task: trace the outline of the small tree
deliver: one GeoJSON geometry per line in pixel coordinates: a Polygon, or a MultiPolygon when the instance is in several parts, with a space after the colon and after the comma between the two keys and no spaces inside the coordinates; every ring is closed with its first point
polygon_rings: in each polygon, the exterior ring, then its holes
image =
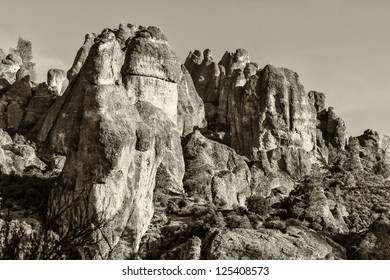
{"type": "Polygon", "coordinates": [[[253,212],[262,216],[266,216],[270,211],[271,210],[270,203],[267,199],[257,195],[255,195],[247,198],[246,203],[249,211],[253,212]]]}
{"type": "Polygon", "coordinates": [[[32,52],[32,43],[28,40],[26,40],[21,37],[19,37],[17,45],[15,49],[12,49],[9,51],[18,53],[21,56],[22,60],[22,68],[26,69],[30,74],[30,77],[32,81],[36,80],[36,76],[37,76],[35,69],[35,63],[32,62],[33,57],[32,52]]]}
{"type": "Polygon", "coordinates": [[[390,136],[388,135],[384,135],[382,139],[381,148],[382,148],[385,159],[387,162],[388,156],[389,151],[390,153],[390,136]]]}

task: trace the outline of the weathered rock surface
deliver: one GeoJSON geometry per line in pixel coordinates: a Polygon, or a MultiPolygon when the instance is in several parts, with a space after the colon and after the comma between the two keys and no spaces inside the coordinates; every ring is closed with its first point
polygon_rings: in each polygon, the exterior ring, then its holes
{"type": "Polygon", "coordinates": [[[0,128],[13,133],[17,132],[22,122],[25,110],[32,95],[29,76],[27,76],[17,81],[9,87],[7,91],[1,96],[0,104],[0,128]]]}
{"type": "Polygon", "coordinates": [[[201,135],[197,130],[191,137],[189,141],[184,148],[184,153],[186,169],[184,180],[184,188],[188,194],[205,199],[224,209],[232,209],[234,205],[245,205],[246,198],[251,195],[250,186],[251,178],[251,174],[244,158],[238,155],[232,149],[221,144],[208,139],[201,135]]]}
{"type": "Polygon", "coordinates": [[[20,129],[24,131],[32,131],[32,129],[43,117],[48,111],[51,106],[55,101],[56,97],[49,89],[47,83],[40,83],[34,90],[34,95],[30,100],[27,107],[25,109],[24,117],[20,129]]]}
{"type": "Polygon", "coordinates": [[[326,108],[326,98],[323,93],[314,91],[310,91],[308,94],[311,102],[312,102],[316,110],[317,114],[317,145],[319,148],[330,147],[338,149],[344,150],[347,140],[347,136],[345,124],[343,120],[339,117],[336,114],[333,107],[326,108]]]}
{"type": "Polygon", "coordinates": [[[356,236],[352,237],[348,245],[349,249],[349,258],[353,259],[370,260],[388,260],[390,257],[390,240],[389,236],[390,232],[390,222],[385,215],[372,223],[369,228],[365,232],[361,233],[356,236]]]}
{"type": "Polygon", "coordinates": [[[341,259],[345,258],[345,253],[341,246],[337,246],[334,242],[328,243],[328,240],[314,232],[302,227],[288,227],[285,233],[275,229],[262,229],[256,230],[246,229],[218,230],[211,232],[206,238],[205,243],[205,249],[206,259],[217,260],[241,260],[260,259],[283,260],[304,259],[308,260],[321,259],[341,259]]]}
{"type": "Polygon", "coordinates": [[[48,83],[53,85],[49,87],[46,83],[42,83],[35,87],[32,86],[29,75],[25,76],[11,85],[4,84],[4,88],[0,94],[0,128],[6,130],[12,134],[17,133],[26,134],[30,136],[32,132],[32,128],[42,119],[60,92],[58,92],[58,87],[62,86],[61,80],[65,78],[63,70],[53,69],[48,71],[48,83]],[[62,77],[58,79],[58,73],[62,73],[62,77]]]}
{"type": "Polygon", "coordinates": [[[242,94],[243,95],[235,95],[236,111],[232,120],[231,128],[232,138],[232,147],[240,153],[254,159],[258,159],[260,154],[256,151],[270,151],[284,147],[296,149],[300,153],[313,151],[315,146],[315,115],[303,88],[296,73],[283,68],[276,68],[268,64],[257,76],[252,76],[251,80],[247,83],[242,94]]]}
{"type": "MultiPolygon", "coordinates": [[[[389,173],[377,132],[366,130],[362,136],[347,138],[345,124],[332,107],[327,108],[324,93],[312,91],[307,94],[294,71],[269,65],[261,69],[258,64],[251,62],[245,49],[225,53],[219,63],[214,62],[210,50],[190,52],[184,65],[180,64],[161,29],[122,23],[117,29],[104,29],[100,35],[88,35],[67,75],[69,86],[63,70],[49,69],[47,82],[36,85],[29,80],[30,73],[17,56],[0,53],[0,233],[3,224],[24,221],[17,227],[29,230],[23,240],[31,245],[31,229],[54,237],[55,254],[38,253],[47,258],[137,259],[299,259],[388,258],[389,183],[385,179],[389,173]],[[10,218],[2,219],[7,212],[10,218]]],[[[0,246],[0,256],[30,259],[33,249],[25,250],[20,254],[0,246]]]]}
{"type": "Polygon", "coordinates": [[[54,95],[58,96],[62,95],[66,88],[68,83],[66,79],[66,76],[64,71],[59,69],[50,69],[47,74],[47,83],[49,91],[51,91],[54,95]]]}
{"type": "Polygon", "coordinates": [[[183,74],[178,85],[178,105],[177,109],[178,119],[177,121],[179,133],[185,136],[193,132],[193,128],[202,128],[206,126],[205,113],[204,104],[202,100],[197,93],[193,84],[193,82],[186,68],[183,66],[181,67],[183,74]]]}
{"type": "Polygon", "coordinates": [[[100,231],[91,231],[88,237],[93,241],[100,241],[95,245],[79,247],[79,252],[83,258],[124,258],[132,256],[138,249],[139,242],[148,227],[153,214],[153,192],[155,188],[178,193],[183,193],[182,183],[184,164],[179,136],[187,134],[203,122],[203,105],[191,90],[176,57],[169,47],[165,37],[157,27],[142,28],[134,35],[123,53],[120,45],[124,38],[117,39],[116,34],[107,28],[95,40],[95,44],[91,46],[88,56],[78,75],[74,76],[66,92],[58,98],[49,111],[37,136],[38,141],[54,152],[61,153],[68,157],[57,191],[52,191],[51,202],[49,206],[51,216],[57,215],[63,207],[70,208],[60,217],[64,232],[83,227],[87,221],[95,225],[100,231]]]}
{"type": "Polygon", "coordinates": [[[44,173],[46,168],[46,164],[40,160],[37,156],[35,152],[35,148],[22,137],[17,135],[14,140],[4,131],[0,129],[0,175],[6,175],[25,176],[34,172],[44,173]]]}
{"type": "Polygon", "coordinates": [[[0,78],[7,80],[10,84],[16,81],[16,75],[22,64],[22,60],[19,54],[15,53],[11,53],[1,60],[0,67],[0,78]]]}
{"type": "Polygon", "coordinates": [[[67,77],[69,81],[70,82],[80,70],[83,64],[84,64],[87,57],[90,49],[94,42],[96,35],[93,33],[85,35],[85,40],[83,45],[78,51],[72,66],[68,71],[67,73],[67,77]]]}
{"type": "Polygon", "coordinates": [[[318,231],[328,231],[334,234],[335,233],[345,234],[349,233],[349,228],[344,220],[349,214],[344,205],[331,199],[326,196],[323,186],[317,186],[310,187],[310,191],[303,191],[302,195],[297,195],[298,190],[294,191],[291,195],[292,198],[290,211],[293,217],[307,221],[310,227],[318,231]]]}

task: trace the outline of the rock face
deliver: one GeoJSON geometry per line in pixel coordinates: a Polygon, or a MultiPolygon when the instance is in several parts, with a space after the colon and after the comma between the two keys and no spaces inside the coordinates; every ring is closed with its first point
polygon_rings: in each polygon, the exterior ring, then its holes
{"type": "Polygon", "coordinates": [[[18,130],[22,123],[25,109],[28,105],[29,101],[32,96],[32,89],[31,89],[29,76],[27,76],[11,85],[7,91],[1,96],[0,107],[0,128],[5,130],[14,133],[18,130]]]}
{"type": "Polygon", "coordinates": [[[17,133],[27,134],[30,135],[34,126],[42,119],[58,95],[64,90],[63,86],[67,86],[63,82],[65,78],[63,70],[51,69],[48,73],[48,84],[42,83],[35,87],[32,86],[29,75],[25,76],[11,85],[4,84],[4,88],[0,94],[0,128],[5,130],[12,134],[17,133]]]}
{"type": "Polygon", "coordinates": [[[238,153],[245,156],[249,159],[260,163],[262,169],[268,173],[274,174],[280,171],[286,172],[290,175],[297,178],[309,173],[312,163],[316,161],[316,117],[317,113],[313,103],[305,92],[297,74],[290,70],[269,65],[260,70],[257,64],[251,63],[247,51],[239,48],[235,53],[225,53],[218,66],[212,60],[210,50],[205,50],[202,62],[198,50],[190,54],[185,64],[193,79],[196,88],[205,103],[206,116],[211,130],[224,132],[224,140],[238,153]]]}
{"type": "Polygon", "coordinates": [[[251,181],[251,173],[243,157],[236,154],[233,149],[227,147],[219,143],[209,140],[196,131],[191,137],[184,149],[184,154],[186,167],[186,171],[184,179],[184,188],[187,193],[193,196],[199,197],[211,202],[223,209],[231,209],[237,205],[245,206],[246,198],[251,195],[250,185],[251,181]]]}
{"type": "Polygon", "coordinates": [[[307,173],[310,168],[310,154],[315,148],[315,115],[312,107],[296,73],[283,68],[278,68],[268,65],[247,82],[241,94],[235,95],[233,103],[234,112],[231,121],[231,142],[234,149],[252,159],[264,162],[273,169],[279,166],[293,176],[297,176],[307,173]]]}
{"type": "Polygon", "coordinates": [[[202,128],[206,126],[205,113],[204,104],[202,100],[197,93],[194,86],[190,75],[186,68],[183,66],[181,67],[183,74],[179,82],[178,97],[178,106],[177,110],[178,118],[178,128],[180,133],[185,136],[193,132],[194,127],[198,128],[202,128]]]}
{"type": "Polygon", "coordinates": [[[314,105],[317,113],[317,145],[321,148],[326,147],[330,147],[338,149],[344,150],[345,148],[347,137],[345,124],[343,120],[339,117],[336,114],[333,107],[325,108],[326,104],[326,98],[324,94],[319,92],[313,91],[309,91],[309,97],[314,105]]]}
{"type": "Polygon", "coordinates": [[[213,260],[234,260],[263,259],[278,260],[307,259],[311,260],[316,259],[344,259],[345,253],[340,246],[333,244],[329,244],[326,239],[307,229],[296,227],[288,227],[285,233],[275,229],[263,229],[259,230],[243,229],[237,229],[212,232],[206,239],[206,258],[213,260]]]}
{"type": "Polygon", "coordinates": [[[78,247],[79,253],[83,258],[127,258],[136,252],[141,238],[148,227],[153,214],[152,194],[155,187],[181,193],[184,165],[180,141],[184,129],[191,131],[193,125],[202,120],[202,107],[193,95],[187,91],[179,93],[183,88],[183,75],[178,60],[167,43],[165,37],[157,27],[141,28],[130,41],[124,52],[120,47],[124,37],[116,38],[117,32],[106,29],[96,38],[82,67],[80,73],[73,78],[65,94],[57,99],[49,111],[37,136],[37,140],[53,151],[66,155],[67,159],[58,189],[51,193],[50,217],[56,216],[64,208],[68,209],[61,215],[62,233],[76,231],[86,226],[86,221],[93,224],[97,230],[91,230],[88,235],[89,241],[99,241],[97,245],[78,247]],[[193,124],[188,122],[191,112],[194,116],[193,124]],[[188,99],[178,103],[179,95],[188,99]],[[178,107],[182,112],[178,115],[178,107]]]}
{"type": "Polygon", "coordinates": [[[0,240],[17,240],[0,244],[0,256],[5,258],[90,259],[300,259],[389,258],[388,249],[390,185],[386,179],[390,173],[377,133],[368,129],[361,136],[347,138],[345,124],[332,107],[327,108],[325,94],[315,91],[306,93],[296,72],[268,65],[262,68],[251,60],[245,48],[225,53],[218,63],[214,61],[210,50],[191,52],[182,66],[159,28],[122,24],[116,29],[105,29],[98,35],[88,34],[67,75],[60,69],[49,69],[47,83],[34,84],[18,56],[13,54],[7,56],[0,50],[0,193],[0,240]],[[14,237],[4,231],[8,228],[15,228],[14,237]],[[21,239],[18,230],[27,230],[21,239]]]}
{"type": "Polygon", "coordinates": [[[33,147],[21,136],[17,136],[13,139],[4,131],[0,129],[0,174],[3,175],[10,175],[10,174],[22,177],[27,175],[29,173],[31,174],[35,171],[43,172],[46,168],[46,164],[40,160],[37,156],[33,147]]]}
{"type": "Polygon", "coordinates": [[[68,80],[71,81],[74,77],[79,72],[87,57],[90,49],[94,42],[94,40],[96,36],[96,34],[92,33],[85,36],[85,40],[83,45],[78,51],[72,66],[71,69],[68,70],[67,75],[68,80]]]}

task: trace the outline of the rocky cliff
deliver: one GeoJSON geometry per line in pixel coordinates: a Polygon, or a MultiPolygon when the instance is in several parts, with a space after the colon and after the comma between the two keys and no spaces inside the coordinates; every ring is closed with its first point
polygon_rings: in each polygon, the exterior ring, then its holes
{"type": "Polygon", "coordinates": [[[388,242],[382,235],[388,208],[386,201],[388,184],[385,180],[387,168],[376,131],[367,130],[359,137],[347,137],[345,124],[332,107],[326,108],[325,94],[315,91],[306,92],[296,72],[266,64],[263,68],[251,60],[245,48],[225,53],[219,62],[215,62],[210,50],[191,52],[182,66],[160,28],[121,24],[118,29],[105,29],[99,34],[87,34],[69,72],[53,68],[48,71],[47,83],[36,85],[30,81],[29,75],[21,73],[19,57],[7,56],[0,67],[0,161],[1,213],[0,233],[10,240],[1,246],[1,258],[164,259],[313,259],[386,258],[386,254],[377,254],[365,247],[368,239],[377,249],[388,242]],[[25,242],[32,242],[32,235],[44,238],[46,246],[31,245],[28,250],[17,245],[16,233],[26,232],[25,242]],[[15,235],[6,232],[11,228],[6,224],[11,222],[15,235]],[[35,200],[27,195],[36,193],[35,200]],[[9,247],[15,243],[18,249],[9,247]]]}

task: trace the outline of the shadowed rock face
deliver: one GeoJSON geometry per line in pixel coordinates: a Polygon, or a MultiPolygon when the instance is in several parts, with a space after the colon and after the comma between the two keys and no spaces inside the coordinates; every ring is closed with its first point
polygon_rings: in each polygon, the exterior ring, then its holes
{"type": "Polygon", "coordinates": [[[67,77],[70,82],[79,72],[87,57],[90,49],[94,42],[94,40],[96,36],[96,34],[92,33],[85,36],[85,40],[83,45],[78,51],[73,63],[72,67],[67,71],[67,77]]]}
{"type": "Polygon", "coordinates": [[[30,79],[29,75],[24,76],[11,85],[5,83],[2,91],[0,103],[0,128],[5,130],[12,134],[19,133],[31,136],[33,133],[33,127],[40,123],[46,113],[56,98],[66,87],[65,74],[62,70],[56,69],[52,69],[48,71],[48,84],[42,83],[37,86],[34,86],[30,79]]]}

